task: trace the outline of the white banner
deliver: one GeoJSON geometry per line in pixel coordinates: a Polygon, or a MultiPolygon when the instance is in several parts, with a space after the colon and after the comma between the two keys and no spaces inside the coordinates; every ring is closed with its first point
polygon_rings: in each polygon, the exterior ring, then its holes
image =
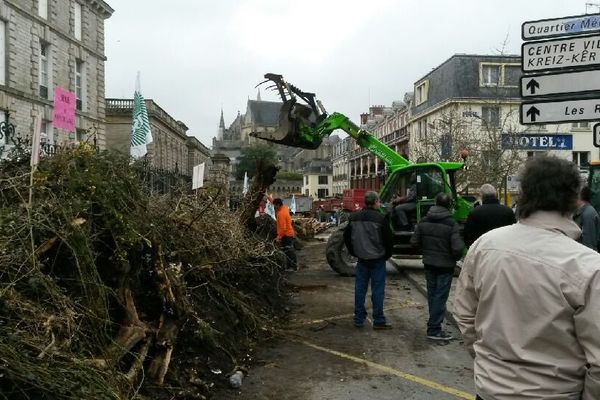
{"type": "Polygon", "coordinates": [[[203,182],[205,166],[205,162],[201,164],[196,166],[195,165],[193,169],[192,184],[192,190],[197,189],[203,187],[203,182]]]}

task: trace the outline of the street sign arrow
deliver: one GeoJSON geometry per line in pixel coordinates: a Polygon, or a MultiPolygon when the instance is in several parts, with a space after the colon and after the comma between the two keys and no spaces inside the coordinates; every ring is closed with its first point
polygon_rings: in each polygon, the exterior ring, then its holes
{"type": "Polygon", "coordinates": [[[521,104],[520,111],[520,123],[526,125],[564,122],[583,121],[594,121],[600,119],[600,98],[592,98],[594,99],[572,100],[525,102],[521,104]]]}
{"type": "Polygon", "coordinates": [[[571,38],[533,42],[527,42],[522,45],[522,68],[524,72],[575,68],[596,66],[600,65],[600,35],[577,37],[571,38]]]}
{"type": "Polygon", "coordinates": [[[536,116],[540,115],[540,111],[534,106],[531,106],[528,110],[526,114],[529,118],[530,117],[531,122],[535,122],[536,120],[536,116]]]}
{"type": "Polygon", "coordinates": [[[573,93],[583,93],[587,92],[600,91],[600,70],[590,70],[592,71],[569,72],[550,74],[542,74],[530,75],[521,77],[521,97],[533,97],[573,93]]]}
{"type": "Polygon", "coordinates": [[[530,90],[531,95],[535,94],[535,89],[540,87],[538,82],[534,79],[533,78],[527,83],[526,88],[530,90]]]}

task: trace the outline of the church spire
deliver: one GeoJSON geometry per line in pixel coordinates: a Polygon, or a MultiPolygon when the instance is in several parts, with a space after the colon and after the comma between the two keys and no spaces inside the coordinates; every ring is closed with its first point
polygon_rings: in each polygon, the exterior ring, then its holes
{"type": "Polygon", "coordinates": [[[221,109],[220,121],[218,130],[217,135],[217,139],[219,140],[223,140],[224,137],[225,127],[224,119],[223,114],[223,109],[221,109]]]}
{"type": "Polygon", "coordinates": [[[259,87],[257,94],[257,101],[262,101],[261,98],[260,89],[259,87]]]}
{"type": "Polygon", "coordinates": [[[223,109],[221,109],[221,113],[220,120],[219,128],[224,129],[225,127],[224,119],[223,114],[223,109]]]}

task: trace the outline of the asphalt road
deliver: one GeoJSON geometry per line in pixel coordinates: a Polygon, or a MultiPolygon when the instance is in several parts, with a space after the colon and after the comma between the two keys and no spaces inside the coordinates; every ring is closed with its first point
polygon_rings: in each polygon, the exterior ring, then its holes
{"type": "Polygon", "coordinates": [[[268,399],[289,400],[396,399],[417,400],[474,399],[472,360],[461,343],[459,331],[448,322],[445,328],[459,339],[446,343],[432,342],[425,337],[427,314],[426,300],[411,283],[393,268],[389,268],[385,305],[388,321],[394,326],[391,330],[375,331],[368,325],[363,328],[355,328],[352,324],[354,278],[342,278],[330,270],[325,260],[325,244],[321,242],[308,242],[305,248],[299,252],[299,262],[304,268],[291,274],[290,279],[295,288],[292,300],[290,327],[281,338],[262,345],[256,352],[257,365],[252,367],[239,390],[230,389],[219,393],[214,397],[220,399],[263,400],[268,399]]]}

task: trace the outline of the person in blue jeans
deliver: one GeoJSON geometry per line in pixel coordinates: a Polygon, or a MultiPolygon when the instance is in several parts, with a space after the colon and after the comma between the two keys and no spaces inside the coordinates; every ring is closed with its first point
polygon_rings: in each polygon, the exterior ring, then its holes
{"type": "Polygon", "coordinates": [[[429,319],[427,325],[427,338],[434,340],[450,340],[454,338],[442,329],[442,325],[446,312],[446,305],[457,260],[461,258],[465,245],[460,233],[458,223],[453,219],[449,210],[451,205],[451,198],[449,194],[439,193],[435,200],[435,205],[431,207],[427,214],[417,225],[411,240],[412,245],[421,248],[422,251],[427,283],[427,295],[429,314],[429,319]]]}
{"type": "Polygon", "coordinates": [[[380,205],[379,195],[373,191],[367,191],[365,195],[365,207],[360,211],[350,216],[349,222],[344,232],[344,241],[350,254],[358,258],[356,269],[355,288],[354,327],[364,327],[367,312],[364,304],[370,281],[371,284],[371,298],[373,310],[373,329],[390,329],[391,325],[386,320],[383,309],[385,291],[386,261],[391,256],[393,247],[393,236],[388,218],[379,211],[380,205]]]}

